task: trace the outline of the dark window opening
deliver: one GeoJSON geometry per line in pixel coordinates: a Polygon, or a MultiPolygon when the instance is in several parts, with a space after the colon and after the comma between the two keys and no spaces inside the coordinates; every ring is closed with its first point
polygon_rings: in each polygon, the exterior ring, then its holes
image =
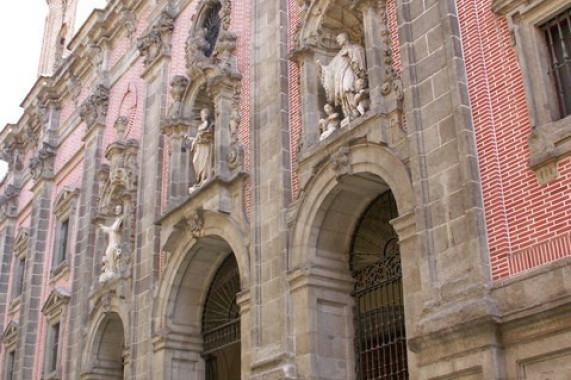
{"type": "Polygon", "coordinates": [[[21,258],[17,258],[14,281],[13,299],[14,299],[20,296],[22,292],[23,288],[24,277],[25,265],[25,258],[23,257],[21,258]]]}
{"type": "Polygon", "coordinates": [[[14,369],[15,355],[15,351],[12,351],[7,354],[6,358],[5,367],[5,374],[4,379],[6,380],[10,380],[14,379],[14,369]]]}
{"type": "Polygon", "coordinates": [[[66,256],[68,247],[69,218],[59,223],[59,226],[57,236],[56,235],[57,243],[53,263],[55,267],[65,261],[66,256]]]}
{"type": "Polygon", "coordinates": [[[210,57],[214,51],[220,30],[221,25],[221,21],[220,14],[221,6],[219,3],[214,6],[208,9],[207,13],[204,19],[203,26],[206,32],[205,38],[209,45],[205,50],[205,56],[210,57]]]}
{"type": "Polygon", "coordinates": [[[544,24],[541,28],[543,30],[548,50],[548,54],[550,59],[550,67],[549,74],[554,82],[555,90],[557,94],[559,109],[561,118],[571,115],[571,8],[564,12],[544,24]]]}
{"type": "Polygon", "coordinates": [[[48,351],[49,349],[48,356],[49,354],[47,364],[46,373],[54,372],[57,368],[58,363],[59,359],[58,355],[59,349],[59,342],[60,324],[59,322],[51,326],[50,331],[49,344],[48,351]]]}

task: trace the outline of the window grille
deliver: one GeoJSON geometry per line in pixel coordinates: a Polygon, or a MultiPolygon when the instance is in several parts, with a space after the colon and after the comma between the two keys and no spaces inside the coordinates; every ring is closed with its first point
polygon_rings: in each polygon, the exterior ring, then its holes
{"type": "Polygon", "coordinates": [[[553,80],[557,95],[561,118],[571,115],[571,8],[543,24],[541,28],[544,34],[548,50],[550,61],[550,69],[549,73],[553,80]]]}
{"type": "Polygon", "coordinates": [[[205,49],[205,56],[210,57],[214,51],[220,30],[221,25],[221,21],[220,14],[221,6],[219,3],[209,9],[205,17],[203,25],[206,31],[205,37],[209,45],[207,49],[205,49]]]}

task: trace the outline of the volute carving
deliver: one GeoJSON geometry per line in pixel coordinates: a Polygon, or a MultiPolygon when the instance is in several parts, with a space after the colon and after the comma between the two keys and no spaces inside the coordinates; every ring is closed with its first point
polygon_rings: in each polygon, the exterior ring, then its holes
{"type": "Polygon", "coordinates": [[[163,11],[157,23],[153,26],[151,28],[149,32],[141,37],[137,41],[137,47],[140,53],[144,58],[144,64],[148,65],[156,60],[159,56],[170,54],[172,33],[174,30],[174,17],[167,12],[163,11]]]}

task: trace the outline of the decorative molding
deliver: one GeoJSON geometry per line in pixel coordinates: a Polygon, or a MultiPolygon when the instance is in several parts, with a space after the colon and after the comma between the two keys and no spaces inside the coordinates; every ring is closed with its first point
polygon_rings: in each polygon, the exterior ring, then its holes
{"type": "Polygon", "coordinates": [[[21,256],[26,254],[27,246],[28,248],[29,234],[29,229],[27,228],[21,228],[18,233],[15,239],[14,244],[14,252],[16,256],[21,257],[21,256]]]}
{"type": "Polygon", "coordinates": [[[51,321],[58,319],[61,315],[63,311],[64,306],[69,302],[71,295],[65,288],[57,287],[51,291],[43,306],[41,310],[44,315],[51,321]]]}
{"type": "Polygon", "coordinates": [[[53,213],[59,217],[65,214],[69,211],[74,200],[78,197],[79,193],[79,189],[66,186],[60,192],[57,196],[53,206],[53,213]]]}
{"type": "Polygon", "coordinates": [[[123,7],[119,12],[119,14],[122,19],[122,23],[126,31],[128,39],[132,40],[135,35],[137,28],[137,20],[136,15],[133,11],[128,8],[123,7]]]}
{"type": "Polygon", "coordinates": [[[70,72],[68,76],[67,83],[67,90],[69,93],[76,107],[77,107],[79,99],[82,89],[82,85],[79,79],[71,72],[70,72]]]}

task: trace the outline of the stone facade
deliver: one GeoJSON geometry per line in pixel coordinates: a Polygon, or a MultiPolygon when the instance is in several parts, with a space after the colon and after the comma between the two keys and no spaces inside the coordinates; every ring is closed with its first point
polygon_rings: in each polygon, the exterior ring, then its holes
{"type": "Polygon", "coordinates": [[[232,0],[109,0],[104,9],[94,11],[71,40],[76,1],[50,1],[40,77],[24,101],[24,115],[0,133],[0,157],[10,168],[0,187],[0,323],[3,331],[0,353],[0,374],[7,379],[366,379],[392,372],[389,378],[432,379],[565,379],[571,372],[571,238],[569,120],[544,107],[553,95],[542,27],[571,6],[570,0],[232,0]]]}

